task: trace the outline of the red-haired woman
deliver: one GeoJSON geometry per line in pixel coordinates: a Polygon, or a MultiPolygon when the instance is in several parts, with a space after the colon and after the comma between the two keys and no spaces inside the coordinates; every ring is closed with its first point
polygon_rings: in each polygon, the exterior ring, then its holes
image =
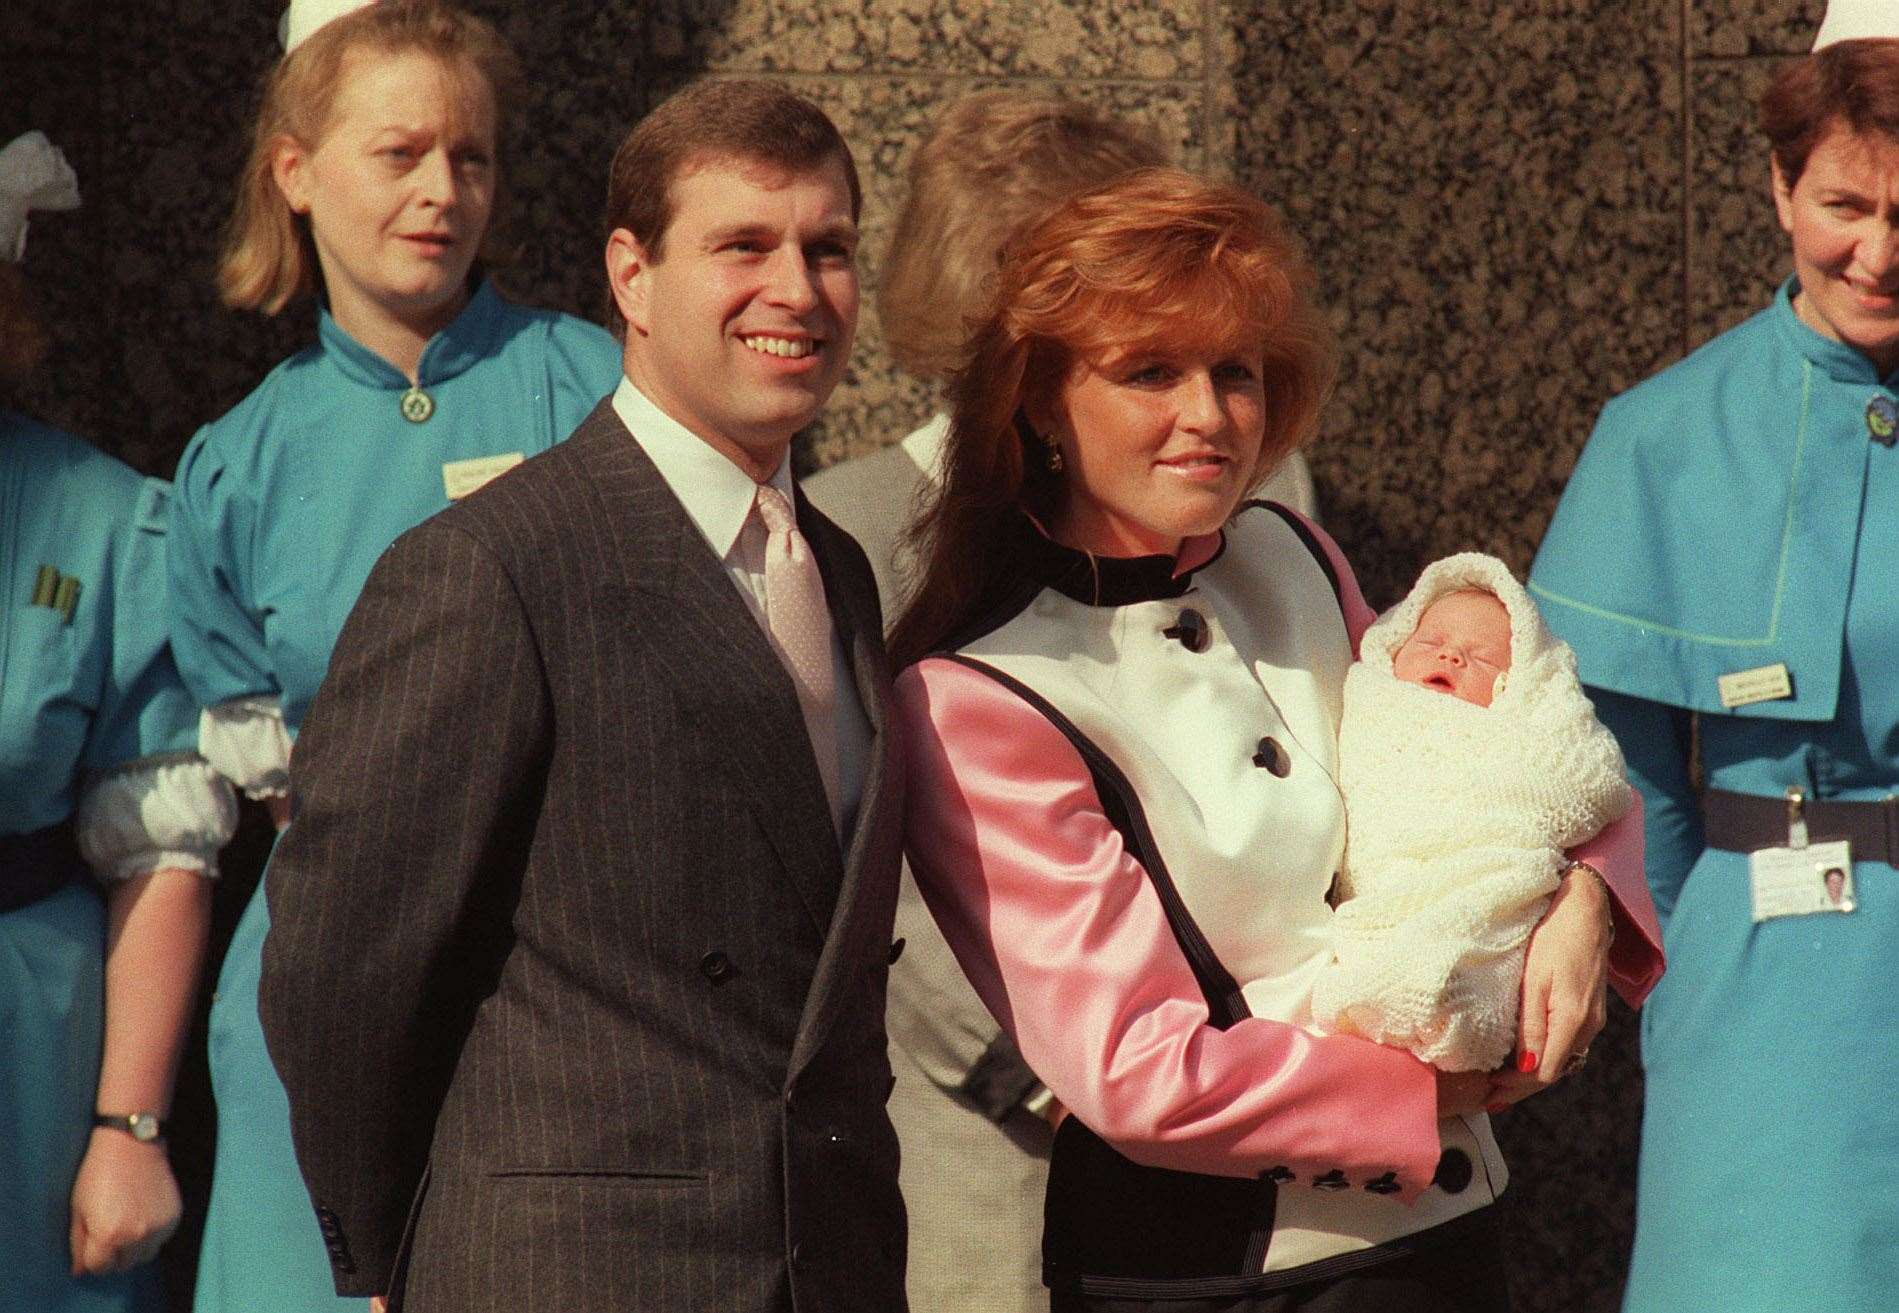
{"type": "MultiPolygon", "coordinates": [[[[1483,1111],[1557,1080],[1600,1025],[1607,973],[1637,998],[1657,964],[1651,941],[1593,869],[1573,867],[1531,945],[1522,1074],[1445,1076],[1403,1052],[1309,1028],[1309,987],[1330,956],[1327,893],[1342,852],[1345,819],[1333,776],[1341,682],[1369,613],[1337,548],[1299,515],[1245,498],[1311,428],[1330,378],[1329,345],[1296,249],[1267,206],[1237,190],[1162,168],[1130,175],[1070,200],[1015,239],[957,385],[943,490],[924,524],[924,581],[893,636],[912,773],[909,854],[920,883],[972,983],[1070,1115],[1058,1131],[1049,1182],[1044,1269],[1057,1309],[1498,1309],[1507,1302],[1490,1212],[1505,1173],[1483,1111]],[[1610,964],[1611,918],[1625,923],[1610,964]]],[[[1640,886],[1627,824],[1587,853],[1615,887],[1640,886]]]]}
{"type": "Polygon", "coordinates": [[[1642,1020],[1646,1085],[1635,1247],[1626,1306],[1633,1313],[1720,1309],[1889,1309],[1899,1258],[1899,1117],[1890,1094],[1899,1038],[1889,997],[1899,965],[1899,678],[1899,446],[1899,7],[1887,0],[1835,1],[1814,54],[1781,70],[1760,103],[1780,221],[1791,237],[1793,272],[1767,308],[1607,406],[1567,489],[1531,577],[1550,626],[1573,646],[1601,719],[1617,736],[1648,807],[1648,875],[1665,928],[1671,969],[1642,1020]],[[1703,789],[1691,783],[1690,760],[1697,742],[1703,789]]]}

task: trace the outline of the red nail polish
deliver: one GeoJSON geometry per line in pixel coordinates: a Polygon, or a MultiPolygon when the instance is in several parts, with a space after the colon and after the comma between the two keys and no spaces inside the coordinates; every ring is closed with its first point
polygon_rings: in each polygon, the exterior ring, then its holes
{"type": "Polygon", "coordinates": [[[1537,1067],[1537,1054],[1526,1051],[1519,1056],[1517,1064],[1518,1071],[1527,1074],[1535,1071],[1537,1067]]]}

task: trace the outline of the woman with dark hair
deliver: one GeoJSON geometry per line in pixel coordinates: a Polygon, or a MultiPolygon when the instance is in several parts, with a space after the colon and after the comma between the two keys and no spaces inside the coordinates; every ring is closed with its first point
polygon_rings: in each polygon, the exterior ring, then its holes
{"type": "MultiPolygon", "coordinates": [[[[200,738],[203,755],[285,824],[290,745],[323,677],[338,633],[375,561],[400,533],[568,434],[619,378],[619,348],[599,326],[504,301],[483,275],[482,254],[492,255],[504,177],[499,154],[519,77],[513,56],[490,25],[433,0],[390,0],[363,8],[346,0],[297,0],[286,17],[289,48],[268,79],[219,274],[227,303],[274,314],[307,293],[320,296],[316,343],[278,366],[241,404],[196,434],[179,464],[177,522],[170,574],[173,640],[184,679],[206,707],[200,738]]],[[[244,913],[221,971],[208,1037],[218,1119],[216,1160],[195,1301],[200,1313],[364,1308],[333,1295],[330,1258],[293,1155],[287,1100],[265,1047],[256,998],[268,913],[261,886],[244,913]]]]}
{"type": "Polygon", "coordinates": [[[1812,54],[1781,69],[1760,101],[1778,219],[1791,238],[1793,271],[1769,307],[1605,407],[1538,556],[1531,583],[1551,627],[1573,646],[1602,721],[1616,733],[1647,807],[1648,872],[1672,967],[1642,1018],[1646,1086],[1635,1247],[1626,1307],[1637,1312],[1891,1308],[1899,1255],[1899,1119],[1889,1092],[1899,1039],[1887,998],[1899,966],[1899,804],[1899,591],[1899,404],[1899,9],[1886,0],[1835,1],[1812,54]],[[1838,867],[1841,898],[1830,897],[1826,871],[1838,867]]]}
{"type": "Polygon", "coordinates": [[[167,1156],[164,1127],[206,940],[216,855],[235,825],[231,791],[192,751],[198,712],[178,678],[167,644],[163,601],[168,489],[84,443],[7,408],[8,394],[36,365],[44,343],[20,264],[28,210],[70,208],[79,202],[73,174],[43,135],[31,132],[0,151],[0,602],[0,1313],[126,1313],[162,1304],[151,1260],[180,1222],[181,1202],[167,1156]]]}
{"type": "Polygon", "coordinates": [[[1057,1310],[1498,1310],[1508,1303],[1491,1209],[1506,1175],[1484,1112],[1561,1079],[1601,1024],[1606,977],[1637,1001],[1658,968],[1628,824],[1611,827],[1571,867],[1530,945],[1518,1072],[1444,1075],[1401,1051],[1311,1027],[1311,984],[1330,958],[1328,893],[1343,850],[1344,814],[1334,779],[1341,682],[1370,614],[1338,549],[1303,517],[1247,495],[1312,429],[1331,376],[1330,346],[1302,258],[1270,209],[1244,193],[1165,168],[1132,173],[1067,201],[1013,240],[955,386],[943,486],[923,525],[923,582],[891,637],[911,770],[908,855],[922,890],[977,992],[1069,1114],[1056,1133],[1047,1201],[1043,1272],[1057,1310]]]}

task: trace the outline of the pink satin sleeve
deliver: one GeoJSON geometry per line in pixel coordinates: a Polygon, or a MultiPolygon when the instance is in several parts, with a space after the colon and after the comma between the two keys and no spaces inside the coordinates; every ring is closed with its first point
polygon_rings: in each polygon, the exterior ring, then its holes
{"type": "MultiPolygon", "coordinates": [[[[1567,853],[1570,859],[1587,863],[1603,875],[1612,899],[1616,935],[1609,959],[1610,982],[1628,1005],[1638,1007],[1663,974],[1664,966],[1659,922],[1644,871],[1643,806],[1638,792],[1630,812],[1591,840],[1567,853]]],[[[1312,520],[1294,511],[1330,559],[1340,584],[1341,605],[1355,658],[1360,640],[1377,615],[1365,600],[1349,563],[1335,541],[1312,520]]]]}
{"type": "Polygon", "coordinates": [[[1282,1021],[1249,1017],[1222,1031],[1210,1025],[1207,1003],[1169,926],[1158,893],[1107,817],[1083,760],[1066,737],[1030,705],[984,673],[934,658],[904,672],[896,687],[909,767],[906,847],[919,886],[965,973],[1033,1070],[1074,1115],[1130,1158],[1149,1165],[1224,1175],[1253,1175],[1284,1165],[1302,1176],[1341,1168],[1358,1181],[1395,1171],[1407,1201],[1425,1189],[1439,1156],[1433,1073],[1411,1055],[1352,1037],[1318,1037],[1282,1021]]]}
{"type": "Polygon", "coordinates": [[[1643,799],[1634,790],[1631,811],[1590,840],[1568,852],[1570,859],[1587,863],[1602,874],[1611,896],[1616,936],[1609,955],[1610,983],[1629,1006],[1638,1008],[1663,974],[1665,966],[1658,918],[1644,870],[1643,799]]]}

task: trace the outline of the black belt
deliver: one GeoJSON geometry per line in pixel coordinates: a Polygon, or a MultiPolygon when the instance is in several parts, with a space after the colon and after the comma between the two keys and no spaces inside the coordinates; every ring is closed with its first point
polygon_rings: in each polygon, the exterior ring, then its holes
{"type": "Polygon", "coordinates": [[[77,843],[75,827],[70,820],[30,833],[0,836],[0,914],[24,908],[86,877],[87,869],[77,843]]]}
{"type": "MultiPolygon", "coordinates": [[[[1802,807],[1810,842],[1849,840],[1854,859],[1899,865],[1899,794],[1877,801],[1850,801],[1804,800],[1802,807]]],[[[1703,791],[1701,802],[1705,842],[1709,847],[1745,853],[1789,843],[1790,802],[1787,798],[1742,794],[1711,788],[1703,791]]]]}

